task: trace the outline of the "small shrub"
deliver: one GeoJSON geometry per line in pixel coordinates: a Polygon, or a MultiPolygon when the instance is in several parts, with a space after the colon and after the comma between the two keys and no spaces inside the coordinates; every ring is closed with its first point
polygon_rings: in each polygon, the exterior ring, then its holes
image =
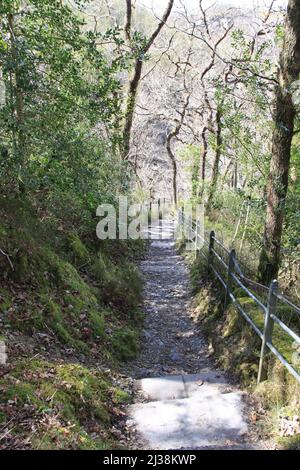
{"type": "Polygon", "coordinates": [[[121,329],[116,331],[112,338],[112,345],[114,352],[116,352],[120,359],[127,360],[134,359],[137,355],[139,351],[138,336],[133,330],[129,329],[121,329]]]}

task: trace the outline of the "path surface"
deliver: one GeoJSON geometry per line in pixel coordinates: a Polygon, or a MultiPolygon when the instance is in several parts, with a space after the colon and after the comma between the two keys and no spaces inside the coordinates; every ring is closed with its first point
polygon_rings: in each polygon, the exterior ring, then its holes
{"type": "Polygon", "coordinates": [[[128,425],[136,430],[135,448],[160,449],[243,448],[252,448],[247,435],[248,429],[242,392],[229,385],[223,373],[215,369],[209,357],[207,346],[201,332],[197,330],[190,317],[191,308],[188,270],[181,256],[177,254],[172,238],[172,232],[171,228],[162,230],[162,240],[152,240],[146,260],[142,261],[141,269],[145,279],[145,327],[142,353],[133,365],[132,374],[135,379],[135,404],[130,407],[128,425]]]}

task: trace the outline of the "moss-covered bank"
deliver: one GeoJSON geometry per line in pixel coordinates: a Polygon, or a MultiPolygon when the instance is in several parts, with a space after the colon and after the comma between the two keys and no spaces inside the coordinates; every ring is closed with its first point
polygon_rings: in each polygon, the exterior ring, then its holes
{"type": "Polygon", "coordinates": [[[117,371],[122,361],[134,358],[139,353],[139,338],[142,319],[140,308],[142,288],[142,282],[134,261],[143,254],[144,242],[98,241],[94,233],[75,224],[54,218],[52,213],[44,212],[34,201],[4,198],[0,202],[0,248],[7,256],[0,254],[1,283],[0,288],[0,334],[5,340],[8,351],[8,365],[0,369],[0,425],[1,445],[5,448],[103,448],[117,445],[109,431],[116,407],[127,397],[125,392],[112,386],[111,377],[98,371],[108,366],[117,371]]]}
{"type": "Polygon", "coordinates": [[[0,380],[1,400],[0,425],[2,430],[8,426],[8,418],[14,425],[7,428],[7,435],[3,438],[9,448],[60,449],[101,449],[118,447],[118,443],[110,430],[115,417],[116,407],[130,399],[126,392],[111,384],[110,378],[105,374],[77,363],[55,363],[42,360],[21,360],[16,362],[7,374],[0,380]]]}
{"type": "MultiPolygon", "coordinates": [[[[300,448],[300,436],[284,437],[279,437],[280,420],[282,416],[292,417],[300,414],[300,386],[271,352],[265,356],[269,378],[258,386],[256,384],[261,343],[259,338],[231,303],[224,311],[224,289],[210,271],[208,266],[201,256],[195,261],[190,258],[191,270],[191,279],[194,295],[194,320],[200,323],[202,328],[208,339],[217,364],[223,368],[233,376],[242,384],[255,393],[267,411],[263,428],[266,433],[275,437],[280,446],[287,448],[300,448]]],[[[235,294],[239,302],[257,326],[262,330],[264,321],[263,314],[256,306],[254,302],[240,289],[235,289],[235,294]]],[[[295,351],[293,343],[290,338],[286,335],[275,325],[273,336],[273,341],[285,358],[291,361],[295,360],[295,351]]]]}

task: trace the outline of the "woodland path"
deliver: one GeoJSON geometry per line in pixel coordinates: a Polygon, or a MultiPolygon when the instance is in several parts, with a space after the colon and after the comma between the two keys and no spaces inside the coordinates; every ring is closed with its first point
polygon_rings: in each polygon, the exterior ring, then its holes
{"type": "Polygon", "coordinates": [[[191,295],[189,291],[189,276],[188,269],[183,259],[176,251],[172,235],[172,225],[166,220],[163,228],[155,227],[153,233],[160,230],[161,239],[151,241],[149,250],[145,260],[140,264],[145,281],[145,326],[142,351],[138,359],[133,363],[131,373],[135,380],[135,403],[129,407],[127,424],[132,430],[133,447],[143,449],[240,449],[259,448],[250,439],[247,421],[247,407],[244,393],[229,383],[223,372],[217,370],[209,356],[206,342],[190,317],[191,309],[191,295]]]}

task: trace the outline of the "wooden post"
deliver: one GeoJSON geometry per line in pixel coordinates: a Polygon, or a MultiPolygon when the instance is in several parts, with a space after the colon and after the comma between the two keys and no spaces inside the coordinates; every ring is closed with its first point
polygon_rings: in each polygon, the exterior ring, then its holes
{"type": "Polygon", "coordinates": [[[158,206],[159,220],[163,219],[162,218],[161,209],[161,198],[159,198],[158,201],[158,206]]]}
{"type": "MultiPolygon", "coordinates": [[[[180,207],[177,211],[177,218],[178,216],[176,231],[176,235],[177,239],[182,240],[183,228],[183,209],[181,208],[180,207]]],[[[175,222],[175,219],[174,220],[175,222]]]]}
{"type": "Polygon", "coordinates": [[[192,240],[192,217],[190,214],[188,217],[188,241],[191,242],[192,240]]]}
{"type": "Polygon", "coordinates": [[[196,227],[195,244],[195,259],[197,259],[199,252],[198,247],[198,243],[199,227],[199,221],[196,221],[196,227]]]}
{"type": "Polygon", "coordinates": [[[160,235],[159,233],[159,238],[162,239],[162,221],[161,204],[161,198],[159,198],[158,201],[158,213],[159,225],[159,229],[160,235]]]}
{"type": "Polygon", "coordinates": [[[267,369],[264,364],[264,358],[266,347],[268,342],[272,343],[272,336],[274,325],[274,321],[270,316],[275,313],[276,309],[277,299],[276,295],[278,291],[278,280],[273,280],[270,285],[269,290],[268,302],[267,307],[265,314],[265,318],[263,336],[260,357],[258,376],[257,381],[257,385],[262,381],[267,379],[267,369]]]}
{"type": "Polygon", "coordinates": [[[148,226],[151,226],[152,222],[151,223],[152,219],[152,203],[151,200],[149,204],[148,215],[148,226]]]}
{"type": "Polygon", "coordinates": [[[229,255],[228,269],[227,274],[227,280],[225,297],[224,306],[224,310],[225,310],[229,303],[230,299],[230,294],[232,286],[232,277],[231,275],[234,270],[234,262],[236,254],[234,249],[232,249],[229,255]]]}
{"type": "Polygon", "coordinates": [[[213,231],[210,232],[209,242],[209,246],[208,261],[208,268],[213,265],[213,252],[214,246],[215,232],[213,231]]]}

